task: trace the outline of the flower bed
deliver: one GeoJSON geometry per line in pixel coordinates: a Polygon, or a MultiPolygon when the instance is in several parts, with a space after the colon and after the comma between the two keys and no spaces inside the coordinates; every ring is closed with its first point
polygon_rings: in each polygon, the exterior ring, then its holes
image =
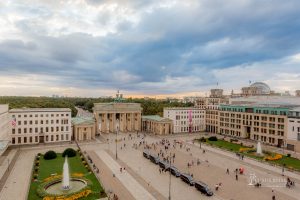
{"type": "Polygon", "coordinates": [[[264,160],[269,161],[273,161],[282,159],[283,156],[281,154],[277,154],[274,156],[268,156],[264,157],[264,160]]]}

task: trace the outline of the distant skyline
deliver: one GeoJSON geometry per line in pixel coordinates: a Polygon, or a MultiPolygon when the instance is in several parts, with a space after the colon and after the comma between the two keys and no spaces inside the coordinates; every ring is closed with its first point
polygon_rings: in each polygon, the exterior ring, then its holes
{"type": "Polygon", "coordinates": [[[102,96],[114,96],[118,89],[126,96],[140,97],[147,96],[151,97],[208,95],[209,89],[217,87],[223,89],[227,95],[233,90],[240,93],[241,87],[248,86],[250,81],[254,82],[259,81],[264,82],[277,92],[289,91],[292,95],[300,86],[300,0],[274,0],[270,1],[252,0],[186,0],[182,1],[160,0],[67,0],[63,1],[43,0],[2,0],[0,4],[0,80],[0,96],[49,96],[53,95],[97,97],[102,96]]]}

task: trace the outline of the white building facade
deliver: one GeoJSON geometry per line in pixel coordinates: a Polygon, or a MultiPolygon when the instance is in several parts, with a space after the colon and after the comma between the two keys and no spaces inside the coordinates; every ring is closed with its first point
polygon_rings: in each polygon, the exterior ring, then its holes
{"type": "Polygon", "coordinates": [[[173,108],[164,108],[163,117],[166,118],[173,120],[173,132],[176,133],[185,133],[200,132],[205,131],[205,110],[203,109],[192,107],[175,107],[173,108]]]}
{"type": "Polygon", "coordinates": [[[0,107],[0,155],[6,150],[9,144],[10,140],[10,120],[9,116],[8,109],[9,108],[7,104],[1,104],[0,107]]]}
{"type": "Polygon", "coordinates": [[[288,121],[288,129],[286,141],[287,147],[287,149],[298,152],[300,152],[300,107],[294,109],[289,112],[288,121]]]}
{"type": "Polygon", "coordinates": [[[71,141],[72,137],[71,122],[71,110],[68,108],[26,108],[22,109],[13,109],[9,111],[12,122],[11,137],[11,145],[22,145],[44,143],[51,143],[58,142],[71,141]]]}

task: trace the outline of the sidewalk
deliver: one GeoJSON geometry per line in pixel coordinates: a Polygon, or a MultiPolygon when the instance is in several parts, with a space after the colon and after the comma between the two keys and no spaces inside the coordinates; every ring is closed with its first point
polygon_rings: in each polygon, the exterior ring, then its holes
{"type": "Polygon", "coordinates": [[[122,172],[120,172],[120,170],[121,166],[114,160],[111,157],[108,153],[102,150],[100,151],[96,151],[96,153],[101,160],[108,166],[109,166],[111,170],[116,177],[127,189],[133,196],[135,199],[140,200],[140,199],[147,200],[155,200],[155,198],[143,187],[128,173],[126,171],[122,172]]]}

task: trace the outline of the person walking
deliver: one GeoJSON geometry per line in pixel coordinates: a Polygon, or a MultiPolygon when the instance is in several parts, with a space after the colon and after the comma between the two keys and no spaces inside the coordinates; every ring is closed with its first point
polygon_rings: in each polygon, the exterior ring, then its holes
{"type": "Polygon", "coordinates": [[[272,190],[272,200],[276,200],[275,193],[273,189],[272,190]]]}
{"type": "Polygon", "coordinates": [[[229,174],[229,169],[227,167],[226,174],[229,174]]]}
{"type": "Polygon", "coordinates": [[[238,175],[236,173],[236,181],[238,181],[238,175]]]}

